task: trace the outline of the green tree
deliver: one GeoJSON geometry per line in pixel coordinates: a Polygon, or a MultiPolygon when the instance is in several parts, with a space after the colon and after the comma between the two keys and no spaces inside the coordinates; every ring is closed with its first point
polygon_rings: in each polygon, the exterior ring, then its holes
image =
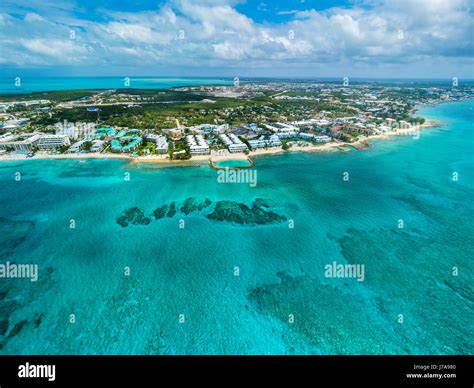
{"type": "Polygon", "coordinates": [[[90,151],[90,150],[92,146],[92,142],[91,141],[87,141],[82,145],[82,149],[86,151],[90,151]]]}

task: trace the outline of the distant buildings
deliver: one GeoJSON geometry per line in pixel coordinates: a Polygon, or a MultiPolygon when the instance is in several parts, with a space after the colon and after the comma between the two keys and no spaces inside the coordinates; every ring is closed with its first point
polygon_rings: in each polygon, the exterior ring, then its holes
{"type": "Polygon", "coordinates": [[[298,130],[295,126],[289,124],[278,122],[276,123],[268,124],[264,124],[265,127],[272,131],[276,133],[281,132],[294,132],[298,130]]]}
{"type": "Polygon", "coordinates": [[[162,131],[169,134],[170,137],[174,140],[178,140],[182,138],[184,134],[184,132],[182,128],[170,128],[168,129],[163,129],[162,131]]]}
{"type": "Polygon", "coordinates": [[[51,101],[47,100],[29,100],[25,101],[18,101],[4,102],[0,103],[0,112],[5,112],[10,108],[14,107],[15,106],[22,106],[27,107],[35,105],[46,105],[51,104],[51,101]]]}
{"type": "Polygon", "coordinates": [[[71,123],[64,121],[54,125],[55,133],[57,135],[65,135],[72,139],[77,139],[81,137],[87,136],[93,133],[96,128],[96,124],[91,122],[85,123],[77,122],[79,123],[71,123]]]}
{"type": "MultiPolygon", "coordinates": [[[[293,126],[300,127],[314,126],[318,124],[320,120],[314,119],[314,118],[312,119],[296,121],[291,123],[293,126]]],[[[326,121],[325,119],[324,121],[326,121]]]]}
{"type": "Polygon", "coordinates": [[[224,133],[229,130],[229,126],[228,124],[224,124],[222,125],[216,126],[212,129],[212,133],[215,135],[225,134],[224,133]]]}
{"type": "Polygon", "coordinates": [[[298,135],[298,133],[296,132],[281,132],[274,134],[280,139],[296,138],[298,135]]]}
{"type": "Polygon", "coordinates": [[[212,132],[213,132],[214,129],[218,127],[217,125],[213,124],[199,124],[201,125],[196,125],[188,128],[190,133],[195,135],[204,134],[208,134],[212,132]]]}
{"type": "Polygon", "coordinates": [[[264,130],[263,129],[259,127],[256,123],[251,123],[247,125],[247,128],[251,130],[252,132],[256,133],[260,133],[264,130]]]}
{"type": "Polygon", "coordinates": [[[30,120],[28,119],[24,118],[26,119],[13,119],[7,120],[3,122],[0,122],[0,129],[7,130],[12,130],[16,129],[25,124],[30,120]]]}

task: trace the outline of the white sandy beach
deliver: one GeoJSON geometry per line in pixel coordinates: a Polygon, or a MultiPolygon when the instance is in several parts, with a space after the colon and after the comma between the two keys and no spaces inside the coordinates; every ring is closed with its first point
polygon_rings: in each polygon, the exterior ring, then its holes
{"type": "Polygon", "coordinates": [[[346,142],[336,141],[316,145],[298,146],[293,146],[288,150],[284,150],[280,148],[272,148],[250,151],[248,155],[243,153],[239,153],[220,155],[195,155],[189,160],[170,160],[167,154],[143,156],[134,157],[127,154],[99,153],[77,154],[55,154],[37,153],[33,158],[27,158],[26,155],[16,154],[0,154],[0,161],[30,160],[45,159],[117,159],[128,160],[134,163],[159,163],[170,166],[189,166],[197,164],[202,164],[227,160],[243,160],[264,155],[274,155],[289,152],[332,152],[340,150],[344,146],[349,146],[360,149],[368,148],[368,142],[372,140],[387,140],[395,136],[412,135],[424,128],[439,126],[439,123],[433,120],[426,120],[424,124],[408,129],[398,129],[379,134],[364,137],[354,142],[346,142]]]}

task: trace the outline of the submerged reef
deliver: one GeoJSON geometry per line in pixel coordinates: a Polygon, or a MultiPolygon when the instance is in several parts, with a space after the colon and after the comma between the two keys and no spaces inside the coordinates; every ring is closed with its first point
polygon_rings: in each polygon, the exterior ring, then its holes
{"type": "Polygon", "coordinates": [[[145,216],[142,210],[137,207],[133,207],[126,210],[124,212],[121,216],[117,218],[116,222],[123,227],[127,227],[129,224],[138,225],[147,225],[151,223],[151,219],[145,216]]]}
{"type": "MultiPolygon", "coordinates": [[[[269,210],[270,206],[269,202],[261,198],[257,198],[250,206],[240,202],[224,200],[216,203],[212,212],[206,215],[207,219],[220,222],[228,222],[243,225],[260,225],[285,221],[286,217],[269,210]]],[[[189,197],[181,203],[173,202],[162,205],[153,210],[151,215],[156,221],[166,217],[172,218],[179,212],[185,215],[201,212],[212,204],[211,200],[207,198],[203,199],[197,199],[193,197],[189,197]]],[[[142,210],[137,207],[133,207],[126,210],[117,218],[116,222],[123,227],[131,225],[147,225],[151,223],[151,218],[147,217],[142,210]]]]}
{"type": "Polygon", "coordinates": [[[169,207],[168,205],[164,205],[154,210],[153,213],[155,217],[156,221],[157,220],[162,218],[167,214],[169,207]]]}
{"type": "Polygon", "coordinates": [[[173,217],[176,213],[177,212],[176,208],[176,204],[175,202],[171,202],[171,204],[169,206],[169,211],[168,209],[167,217],[173,217]]]}
{"type": "Polygon", "coordinates": [[[0,259],[6,259],[11,257],[13,251],[17,249],[23,242],[27,238],[29,234],[35,226],[35,222],[28,220],[14,220],[0,217],[0,236],[2,236],[2,243],[0,247],[0,259]]]}
{"type": "Polygon", "coordinates": [[[196,211],[200,211],[209,206],[213,203],[207,198],[203,201],[199,201],[194,198],[190,197],[185,200],[181,208],[181,212],[187,215],[191,213],[196,211]]]}
{"type": "Polygon", "coordinates": [[[261,225],[265,224],[285,221],[286,217],[280,215],[274,212],[263,210],[255,201],[250,208],[245,204],[232,201],[220,201],[216,203],[214,211],[206,216],[208,218],[217,221],[224,221],[237,223],[242,225],[245,224],[256,224],[261,225]]]}

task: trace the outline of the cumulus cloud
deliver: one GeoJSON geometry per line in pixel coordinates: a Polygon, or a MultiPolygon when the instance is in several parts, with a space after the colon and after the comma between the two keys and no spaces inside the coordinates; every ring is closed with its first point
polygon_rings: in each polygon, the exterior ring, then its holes
{"type": "Polygon", "coordinates": [[[0,15],[0,44],[2,55],[0,61],[5,65],[25,66],[33,64],[47,64],[54,66],[74,64],[91,66],[102,64],[139,66],[144,63],[154,64],[216,66],[232,67],[285,65],[291,63],[301,66],[348,63],[357,65],[413,63],[422,60],[434,62],[448,58],[471,64],[474,48],[472,28],[474,19],[469,0],[362,0],[349,8],[332,8],[321,11],[310,9],[303,11],[279,11],[292,16],[285,23],[258,23],[237,10],[238,0],[172,0],[153,10],[130,12],[104,11],[105,18],[93,20],[74,3],[61,0],[55,10],[55,2],[49,1],[47,9],[38,2],[30,2],[28,7],[19,5],[20,12],[7,11],[0,15]]]}

